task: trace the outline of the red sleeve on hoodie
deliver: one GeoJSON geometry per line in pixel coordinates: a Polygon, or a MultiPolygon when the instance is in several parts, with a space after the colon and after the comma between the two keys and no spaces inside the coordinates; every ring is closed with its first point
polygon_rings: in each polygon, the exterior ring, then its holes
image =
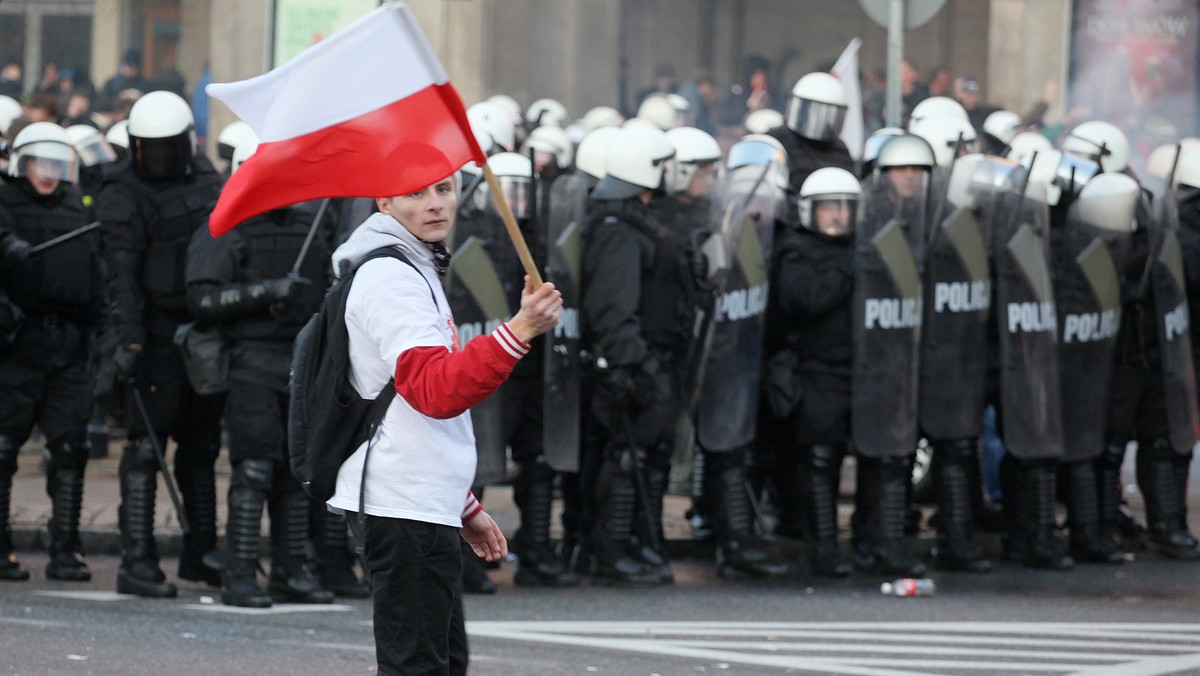
{"type": "Polygon", "coordinates": [[[458,416],[493,393],[509,375],[515,365],[528,351],[530,346],[517,339],[507,324],[502,324],[490,334],[472,339],[460,352],[452,352],[441,346],[416,347],[406,350],[397,358],[394,382],[396,390],[415,410],[431,418],[446,419],[458,416]]]}

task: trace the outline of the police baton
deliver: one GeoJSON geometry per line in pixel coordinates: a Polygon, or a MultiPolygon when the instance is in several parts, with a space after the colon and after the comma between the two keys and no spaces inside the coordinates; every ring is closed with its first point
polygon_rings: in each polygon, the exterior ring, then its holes
{"type": "Polygon", "coordinates": [[[164,457],[165,450],[160,443],[157,437],[150,417],[142,396],[135,384],[131,382],[129,386],[140,414],[146,427],[146,431],[158,461],[169,496],[177,515],[182,531],[186,535],[191,533],[174,480],[170,473],[164,457]]]}
{"type": "Polygon", "coordinates": [[[100,227],[101,223],[98,220],[87,225],[47,241],[31,247],[28,252],[31,256],[85,234],[100,227]]]}
{"type": "Polygon", "coordinates": [[[627,439],[629,458],[629,468],[634,478],[637,496],[647,523],[650,545],[654,550],[659,552],[663,551],[662,544],[659,540],[658,533],[661,523],[656,525],[649,501],[649,494],[643,469],[643,464],[639,459],[637,446],[629,413],[628,406],[619,406],[622,426],[627,439]]]}
{"type": "Polygon", "coordinates": [[[519,257],[525,272],[529,276],[532,287],[536,289],[542,285],[543,280],[535,264],[528,246],[521,232],[514,216],[501,190],[499,183],[486,162],[482,166],[483,175],[488,185],[491,196],[499,211],[506,228],[519,257]]]}
{"type": "Polygon", "coordinates": [[[324,214],[331,200],[330,198],[323,199],[311,225],[301,249],[288,275],[288,278],[298,280],[302,279],[299,274],[300,269],[322,220],[324,214]]]}

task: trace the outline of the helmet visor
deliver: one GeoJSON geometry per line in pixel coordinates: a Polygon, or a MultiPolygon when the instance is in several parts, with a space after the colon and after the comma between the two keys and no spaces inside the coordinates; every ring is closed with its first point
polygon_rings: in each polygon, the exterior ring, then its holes
{"type": "Polygon", "coordinates": [[[105,140],[97,134],[97,135],[75,146],[76,151],[79,155],[82,165],[86,167],[90,167],[102,164],[115,162],[117,158],[115,153],[105,140]]]}
{"type": "Polygon", "coordinates": [[[812,198],[812,207],[811,228],[828,237],[841,237],[849,235],[854,232],[857,217],[858,197],[843,195],[824,195],[812,198]]]}
{"type": "Polygon", "coordinates": [[[193,144],[190,133],[163,138],[145,138],[130,136],[130,151],[138,174],[146,178],[170,178],[183,174],[190,163],[193,153],[193,144]]]}
{"type": "Polygon", "coordinates": [[[506,176],[498,176],[497,180],[504,196],[515,218],[522,219],[529,218],[531,214],[531,182],[528,177],[506,176]]]}
{"type": "Polygon", "coordinates": [[[11,175],[27,179],[31,181],[46,180],[64,181],[74,183],[78,182],[78,164],[74,150],[64,143],[46,141],[26,144],[15,151],[11,160],[10,171],[11,175]]]}
{"type": "Polygon", "coordinates": [[[792,97],[789,102],[787,118],[786,122],[788,127],[803,137],[818,141],[832,141],[840,134],[846,112],[845,106],[792,97]]]}

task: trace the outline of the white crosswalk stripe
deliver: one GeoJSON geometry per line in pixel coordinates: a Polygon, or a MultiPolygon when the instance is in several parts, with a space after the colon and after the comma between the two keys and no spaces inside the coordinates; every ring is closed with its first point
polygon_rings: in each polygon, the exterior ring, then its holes
{"type": "Polygon", "coordinates": [[[942,622],[816,623],[689,622],[482,622],[468,622],[468,634],[473,638],[534,642],[816,673],[854,674],[864,676],[912,676],[916,674],[1064,674],[1073,676],[1144,675],[1200,672],[1200,624],[1126,623],[942,622]]]}

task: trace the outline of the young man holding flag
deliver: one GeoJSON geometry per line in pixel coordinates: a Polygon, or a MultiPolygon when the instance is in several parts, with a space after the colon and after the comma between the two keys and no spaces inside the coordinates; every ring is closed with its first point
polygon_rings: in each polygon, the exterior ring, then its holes
{"type": "Polygon", "coordinates": [[[461,346],[440,280],[450,258],[443,241],[453,226],[458,200],[457,170],[467,161],[484,162],[460,101],[410,12],[401,3],[389,3],[270,73],[243,82],[209,86],[208,94],[224,101],[263,140],[256,153],[231,178],[209,222],[215,236],[248,217],[276,207],[322,197],[374,196],[380,212],[369,217],[334,254],[334,269],[352,268],[378,249],[392,247],[407,260],[383,256],[363,263],[356,271],[346,308],[351,383],[361,396],[372,398],[392,379],[399,396],[392,400],[374,437],[343,463],[330,508],[365,512],[366,560],[374,588],[376,650],[380,674],[466,673],[467,651],[459,579],[462,564],[459,533],[480,556],[494,561],[508,553],[505,537],[469,491],[475,471],[476,453],[469,408],[494,392],[529,348],[529,341],[558,324],[563,299],[551,284],[526,284],[518,313],[491,333],[461,346]],[[361,64],[390,64],[388,79],[361,64]],[[363,468],[369,447],[371,456],[364,479],[363,468]],[[317,110],[310,105],[315,99],[326,103],[317,110]]]}

